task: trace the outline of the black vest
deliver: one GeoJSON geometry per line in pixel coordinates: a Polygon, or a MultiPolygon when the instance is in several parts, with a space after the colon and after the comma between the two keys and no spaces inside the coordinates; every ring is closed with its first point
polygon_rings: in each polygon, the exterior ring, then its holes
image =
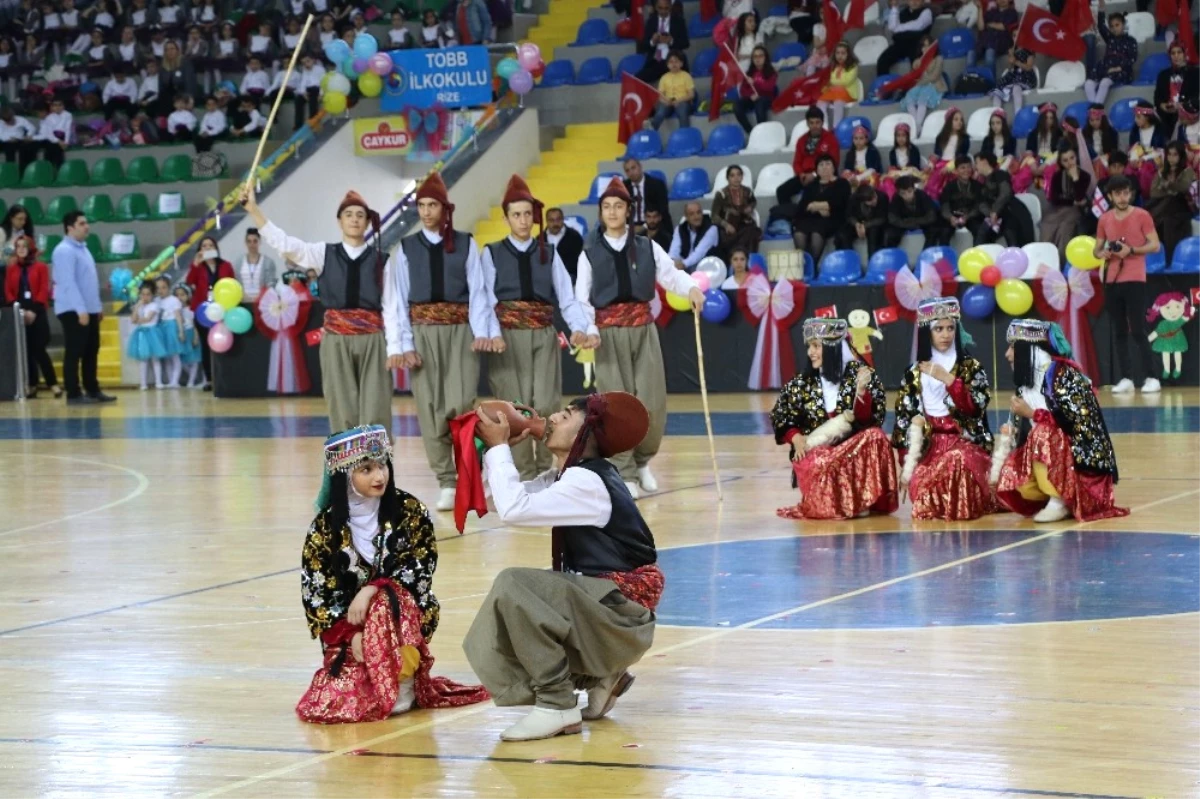
{"type": "Polygon", "coordinates": [[[573,285],[577,276],[577,265],[578,259],[583,250],[583,238],[577,231],[567,228],[555,249],[571,278],[573,285]]]}
{"type": "Polygon", "coordinates": [[[612,509],[609,521],[603,528],[591,526],[565,526],[553,528],[552,537],[562,548],[562,569],[589,575],[618,571],[631,571],[639,567],[656,563],[657,558],[654,539],[616,467],[607,460],[597,458],[581,462],[575,467],[587,469],[598,475],[602,479],[611,499],[612,509]]]}
{"type": "Polygon", "coordinates": [[[630,230],[628,235],[633,237],[633,256],[634,264],[630,264],[628,241],[626,249],[617,251],[612,248],[603,234],[598,229],[590,234],[584,250],[592,267],[592,283],[590,297],[593,308],[604,308],[616,303],[633,302],[650,302],[656,295],[656,267],[651,242],[643,236],[635,236],[630,230]]]}
{"type": "Polygon", "coordinates": [[[434,245],[421,231],[402,238],[401,245],[409,266],[409,303],[425,303],[438,302],[467,303],[469,299],[466,268],[471,237],[466,232],[454,231],[455,252],[446,253],[442,241],[434,245]]]}
{"type": "MultiPolygon", "coordinates": [[[[692,232],[686,218],[677,229],[681,244],[680,253],[680,258],[686,258],[692,253],[692,232]]],[[[702,221],[700,227],[695,233],[695,242],[697,246],[713,225],[711,218],[708,214],[703,214],[702,221]]]]}
{"type": "Polygon", "coordinates": [[[324,268],[318,279],[320,301],[326,309],[349,310],[358,309],[376,311],[382,310],[381,273],[378,262],[379,254],[375,246],[369,246],[355,259],[351,259],[341,243],[326,244],[324,268]]]}
{"type": "Polygon", "coordinates": [[[530,248],[523,252],[515,247],[509,238],[505,237],[502,241],[487,245],[495,268],[494,295],[498,301],[538,301],[554,305],[555,299],[552,268],[553,264],[554,248],[548,244],[545,248],[545,258],[541,256],[541,247],[536,239],[532,240],[530,248]]]}

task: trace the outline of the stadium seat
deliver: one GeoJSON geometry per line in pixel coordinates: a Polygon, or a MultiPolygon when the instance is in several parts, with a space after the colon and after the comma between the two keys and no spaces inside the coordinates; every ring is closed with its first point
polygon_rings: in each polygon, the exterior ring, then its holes
{"type": "Polygon", "coordinates": [[[159,175],[158,164],[152,156],[140,156],[130,161],[125,174],[125,180],[132,184],[157,182],[159,175]]]}
{"type": "Polygon", "coordinates": [[[887,38],[881,35],[864,36],[855,43],[853,51],[855,56],[862,65],[874,66],[877,62],[879,57],[889,45],[887,38]]]}
{"type": "Polygon", "coordinates": [[[769,17],[788,17],[788,7],[786,3],[784,4],[779,4],[771,6],[767,15],[769,17]]]}
{"type": "Polygon", "coordinates": [[[41,224],[45,224],[45,214],[43,205],[39,197],[33,195],[18,198],[13,204],[22,206],[26,211],[35,225],[41,224]]]}
{"type": "Polygon", "coordinates": [[[36,245],[41,256],[39,260],[49,264],[51,260],[52,253],[59,243],[63,240],[64,236],[59,234],[51,234],[39,233],[36,238],[36,245]]]}
{"type": "Polygon", "coordinates": [[[1114,102],[1108,111],[1109,121],[1118,132],[1126,133],[1132,130],[1135,124],[1134,115],[1134,108],[1141,98],[1125,98],[1114,102]]]}
{"type": "Polygon", "coordinates": [[[1176,246],[1170,264],[1170,272],[1200,272],[1200,237],[1193,236],[1182,240],[1176,246]]]}
{"type": "Polygon", "coordinates": [[[104,222],[111,221],[115,213],[111,197],[106,194],[98,194],[90,196],[85,200],[81,209],[87,218],[89,222],[104,222]]]}
{"type": "Polygon", "coordinates": [[[807,51],[804,45],[798,42],[787,42],[780,45],[776,50],[772,57],[772,63],[777,63],[789,58],[798,58],[801,63],[807,58],[807,51]]]}
{"type": "Polygon", "coordinates": [[[26,167],[20,184],[21,188],[30,189],[48,187],[54,183],[55,171],[53,164],[44,160],[39,160],[31,163],[26,167]]]}
{"type": "Polygon", "coordinates": [[[803,118],[794,124],[786,145],[783,149],[784,152],[794,152],[797,144],[808,132],[807,121],[803,118]]]}
{"type": "Polygon", "coordinates": [[[663,170],[655,169],[645,169],[645,175],[653,177],[660,181],[665,185],[669,185],[670,181],[667,179],[666,174],[663,170]]]}
{"type": "Polygon", "coordinates": [[[546,64],[540,85],[543,89],[572,84],[575,80],[575,72],[574,63],[567,59],[557,59],[546,64]]]}
{"type": "Polygon", "coordinates": [[[872,82],[866,92],[863,99],[862,104],[868,106],[890,104],[898,101],[890,98],[883,98],[879,96],[883,86],[895,78],[895,76],[889,75],[882,75],[876,77],[872,82]]]}
{"type": "Polygon", "coordinates": [[[615,40],[606,20],[597,18],[585,20],[578,28],[576,39],[568,46],[586,46],[610,43],[615,40]]]}
{"type": "Polygon", "coordinates": [[[874,142],[877,147],[893,147],[895,139],[895,128],[900,124],[907,124],[911,131],[915,126],[915,118],[909,113],[894,113],[886,116],[881,120],[874,142]]]}
{"type": "MultiPolygon", "coordinates": [[[[707,196],[711,200],[717,193],[728,185],[727,172],[730,166],[726,166],[721,168],[715,176],[712,187],[707,196]]],[[[753,189],[752,172],[750,168],[741,164],[735,165],[742,169],[743,175],[743,187],[753,189]]]]}
{"type": "Polygon", "coordinates": [[[53,198],[48,204],[43,218],[46,224],[60,225],[67,213],[80,209],[74,196],[65,195],[53,198]]]}
{"type": "Polygon", "coordinates": [[[944,109],[929,112],[924,122],[920,134],[912,141],[916,144],[932,144],[944,126],[947,111],[944,109]]]}
{"type": "Polygon", "coordinates": [[[611,63],[607,57],[596,57],[588,59],[581,64],[576,79],[576,85],[592,85],[610,82],[613,76],[611,63]]]}
{"type": "Polygon", "coordinates": [[[136,192],[125,195],[118,201],[115,220],[121,221],[147,220],[151,218],[151,211],[148,197],[142,193],[136,192]]]}
{"type": "Polygon", "coordinates": [[[844,118],[835,128],[835,134],[842,149],[849,149],[852,145],[852,138],[855,126],[861,125],[866,128],[869,141],[872,131],[872,127],[870,119],[864,116],[853,116],[844,118]]]}
{"type": "Polygon", "coordinates": [[[122,184],[126,182],[125,172],[121,161],[115,157],[101,158],[92,165],[90,181],[91,185],[111,185],[122,184]]]}
{"type": "Polygon", "coordinates": [[[90,182],[88,166],[85,160],[79,159],[69,159],[62,164],[58,171],[54,186],[61,187],[87,186],[90,182]]]}
{"type": "Polygon", "coordinates": [[[1038,117],[1037,104],[1023,106],[1021,110],[1014,117],[1012,123],[1012,131],[1014,136],[1018,141],[1023,148],[1023,140],[1035,129],[1038,117]]]}
{"type": "Polygon", "coordinates": [[[1131,12],[1126,15],[1126,32],[1131,36],[1141,45],[1154,39],[1156,32],[1156,23],[1154,15],[1149,12],[1131,12]]]}
{"type": "Polygon", "coordinates": [[[794,170],[791,163],[774,163],[766,166],[760,171],[757,183],[755,185],[755,195],[759,197],[774,198],[778,188],[788,180],[794,177],[794,170]]]}
{"type": "Polygon", "coordinates": [[[1085,125],[1087,121],[1090,103],[1085,100],[1080,100],[1072,103],[1064,109],[1060,110],[1059,116],[1060,122],[1064,120],[1068,117],[1073,117],[1080,126],[1085,125]]]}
{"type": "Polygon", "coordinates": [[[933,264],[940,260],[946,260],[957,273],[958,252],[952,247],[946,246],[931,246],[922,250],[918,257],[914,268],[918,269],[926,264],[933,264]]]}
{"type": "Polygon", "coordinates": [[[187,214],[187,209],[181,192],[165,192],[158,195],[155,208],[151,216],[152,219],[161,220],[184,218],[187,214]]]}
{"type": "Polygon", "coordinates": [[[617,68],[614,75],[614,81],[618,82],[622,79],[622,75],[627,73],[635,76],[644,68],[646,59],[645,54],[637,53],[632,53],[622,58],[618,64],[617,68]]]}
{"type": "Polygon", "coordinates": [[[889,272],[895,272],[907,265],[907,256],[904,250],[899,248],[885,248],[879,250],[873,255],[869,259],[864,282],[883,284],[889,272]]]}
{"type": "Polygon", "coordinates": [[[1029,265],[1026,276],[1032,274],[1036,275],[1042,266],[1056,271],[1060,269],[1060,256],[1057,248],[1053,243],[1045,242],[1032,242],[1021,247],[1028,259],[1029,265]]]}
{"type": "Polygon", "coordinates": [[[713,68],[719,56],[720,50],[716,47],[711,47],[698,53],[692,61],[690,73],[693,78],[711,77],[713,68]]]}
{"type": "Polygon", "coordinates": [[[163,161],[159,177],[159,182],[170,183],[193,180],[192,173],[192,160],[190,155],[180,153],[168,157],[163,161]]]}
{"type": "Polygon", "coordinates": [[[103,247],[100,241],[98,234],[90,233],[85,240],[85,245],[94,258],[99,261],[103,255],[103,247]]]}
{"type": "Polygon", "coordinates": [[[819,272],[812,285],[846,285],[858,281],[862,276],[862,269],[860,257],[854,249],[847,250],[837,250],[827,255],[819,265],[819,272]]]}
{"type": "Polygon", "coordinates": [[[973,142],[979,141],[985,138],[988,134],[991,116],[995,109],[990,107],[983,107],[972,112],[967,120],[967,131],[969,136],[973,142]]]}
{"type": "Polygon", "coordinates": [[[1079,62],[1068,62],[1060,61],[1052,64],[1045,77],[1045,82],[1039,93],[1044,94],[1049,94],[1067,92],[1076,92],[1081,89],[1086,78],[1086,70],[1083,64],[1079,62]]]}
{"type": "Polygon", "coordinates": [[[1152,86],[1156,84],[1158,74],[1170,68],[1170,58],[1168,53],[1155,53],[1146,57],[1141,63],[1134,85],[1152,86]]]}
{"type": "Polygon", "coordinates": [[[693,40],[700,39],[711,39],[716,25],[721,19],[720,13],[714,15],[707,21],[703,20],[700,13],[693,13],[688,20],[688,32],[689,38],[693,40]]]}
{"type": "Polygon", "coordinates": [[[700,154],[704,148],[703,136],[700,130],[694,127],[676,129],[669,137],[663,154],[663,158],[680,158],[694,156],[700,154]]]}
{"type": "Polygon", "coordinates": [[[1041,203],[1040,199],[1036,196],[1027,192],[1023,192],[1015,195],[1017,199],[1023,203],[1029,211],[1035,228],[1037,228],[1040,224],[1042,213],[1041,203]]]}
{"type": "Polygon", "coordinates": [[[968,28],[961,27],[948,30],[938,38],[938,51],[941,56],[948,59],[957,58],[964,58],[975,48],[975,33],[968,28]]]}
{"type": "Polygon", "coordinates": [[[670,200],[691,200],[701,198],[709,191],[709,183],[707,171],[702,167],[685,168],[676,174],[672,183],[670,193],[670,200]]]}
{"type": "Polygon", "coordinates": [[[623,158],[631,158],[639,160],[643,160],[660,156],[662,152],[662,142],[659,133],[653,130],[642,130],[634,133],[629,139],[626,145],[626,152],[623,158]]]}
{"type": "Polygon", "coordinates": [[[618,172],[606,172],[600,174],[594,179],[588,196],[579,202],[586,204],[594,205],[598,203],[599,195],[604,191],[613,176],[619,176],[618,172]]]}
{"type": "Polygon", "coordinates": [[[740,152],[746,143],[745,134],[740,125],[733,124],[715,126],[710,132],[704,155],[715,156],[733,155],[740,152]]]}
{"type": "Polygon", "coordinates": [[[15,162],[3,161],[0,165],[0,189],[7,189],[16,188],[20,185],[21,179],[19,165],[15,162]]]}
{"type": "Polygon", "coordinates": [[[1147,274],[1155,274],[1163,272],[1167,269],[1165,246],[1160,242],[1159,246],[1157,250],[1145,256],[1145,270],[1147,274]]]}
{"type": "Polygon", "coordinates": [[[565,225],[574,229],[582,236],[586,237],[588,230],[588,224],[585,217],[578,215],[571,215],[564,218],[565,225]]]}
{"type": "Polygon", "coordinates": [[[112,234],[106,247],[98,261],[109,263],[141,258],[140,247],[136,235],[128,230],[112,234]]]}
{"type": "Polygon", "coordinates": [[[762,154],[775,153],[783,150],[786,144],[786,131],[782,123],[775,120],[769,120],[756,125],[751,130],[747,144],[741,154],[762,154]]]}

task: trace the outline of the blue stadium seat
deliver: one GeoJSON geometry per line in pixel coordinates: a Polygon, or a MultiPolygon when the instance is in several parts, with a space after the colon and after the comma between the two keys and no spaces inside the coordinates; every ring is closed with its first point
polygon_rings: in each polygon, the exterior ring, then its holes
{"type": "Polygon", "coordinates": [[[658,157],[662,151],[662,142],[659,133],[653,130],[636,131],[627,142],[627,149],[624,157],[642,160],[658,157]]]}
{"type": "Polygon", "coordinates": [[[939,54],[945,58],[965,58],[970,51],[975,48],[975,35],[969,28],[959,27],[945,32],[938,38],[939,54]]]}
{"type": "Polygon", "coordinates": [[[740,125],[732,124],[716,126],[710,133],[704,154],[715,156],[731,155],[740,152],[746,145],[745,133],[740,125]]]}
{"type": "Polygon", "coordinates": [[[586,237],[589,230],[589,227],[586,218],[580,215],[571,215],[565,217],[565,222],[575,228],[581,235],[586,237]]]}
{"type": "Polygon", "coordinates": [[[1180,241],[1176,246],[1171,260],[1170,271],[1178,273],[1191,273],[1200,272],[1200,237],[1193,236],[1180,241]]]}
{"type": "Polygon", "coordinates": [[[834,130],[841,148],[846,149],[852,147],[852,139],[854,128],[860,124],[866,128],[869,134],[868,139],[873,140],[871,120],[864,116],[853,116],[845,118],[840,122],[834,130]]]}
{"type": "Polygon", "coordinates": [[[578,28],[576,40],[569,46],[585,46],[609,43],[615,41],[607,21],[603,19],[595,18],[585,20],[578,28]]]}
{"type": "Polygon", "coordinates": [[[866,106],[890,104],[898,102],[898,99],[880,99],[878,96],[883,86],[887,83],[895,79],[896,75],[882,75],[876,77],[872,82],[866,93],[866,96],[861,104],[866,106]]]}
{"type": "Polygon", "coordinates": [[[826,256],[819,266],[819,273],[812,285],[847,285],[858,281],[862,275],[862,268],[860,259],[855,249],[835,251],[826,256]]]}
{"type": "Polygon", "coordinates": [[[1118,132],[1127,133],[1133,129],[1135,122],[1134,107],[1143,99],[1134,97],[1115,101],[1108,111],[1110,123],[1118,132]]]}
{"type": "Polygon", "coordinates": [[[786,4],[779,4],[771,6],[767,15],[769,17],[788,17],[788,5],[786,4]]]}
{"type": "Polygon", "coordinates": [[[599,195],[613,176],[619,176],[621,173],[613,172],[601,172],[593,181],[588,196],[579,202],[586,205],[593,205],[598,204],[599,195]]]}
{"type": "Polygon", "coordinates": [[[798,42],[787,42],[779,46],[772,57],[772,62],[777,62],[787,58],[798,57],[803,62],[807,57],[807,51],[804,45],[798,42]]]}
{"type": "Polygon", "coordinates": [[[711,77],[713,68],[719,55],[719,50],[715,47],[711,47],[698,53],[692,61],[690,73],[693,78],[711,77]]]}
{"type": "Polygon", "coordinates": [[[663,156],[665,158],[680,158],[694,156],[700,154],[704,148],[703,136],[700,130],[694,127],[676,129],[669,138],[663,156]]]}
{"type": "Polygon", "coordinates": [[[1086,125],[1087,121],[1090,103],[1084,99],[1071,104],[1061,112],[1059,117],[1060,121],[1065,120],[1068,116],[1073,117],[1080,126],[1086,125]]]}
{"type": "Polygon", "coordinates": [[[694,167],[682,170],[676,174],[671,187],[670,200],[690,200],[702,197],[710,190],[708,174],[704,168],[694,167]]]}
{"type": "Polygon", "coordinates": [[[567,59],[559,59],[546,63],[540,87],[549,88],[572,84],[575,80],[575,72],[574,63],[567,59]]]}
{"type": "Polygon", "coordinates": [[[1026,104],[1015,116],[1012,125],[1012,131],[1014,136],[1019,142],[1027,137],[1036,127],[1038,116],[1038,112],[1036,104],[1026,104]]]}
{"type": "Polygon", "coordinates": [[[919,278],[919,268],[927,263],[932,264],[940,260],[944,259],[948,261],[957,273],[957,267],[958,253],[954,248],[946,246],[932,246],[923,250],[918,257],[915,267],[919,278]]]}
{"type": "Polygon", "coordinates": [[[665,185],[669,185],[669,182],[664,171],[657,169],[647,169],[644,174],[654,177],[660,181],[665,185]]]}
{"type": "Polygon", "coordinates": [[[1145,256],[1145,270],[1147,274],[1154,274],[1166,271],[1167,267],[1165,248],[1160,242],[1158,250],[1145,256]]]}
{"type": "Polygon", "coordinates": [[[698,39],[711,38],[716,25],[721,19],[721,14],[716,14],[706,22],[700,18],[701,16],[698,12],[691,15],[688,21],[688,32],[689,38],[693,40],[698,39]]]}
{"type": "Polygon", "coordinates": [[[1134,85],[1152,86],[1156,84],[1158,73],[1170,68],[1170,58],[1168,53],[1157,53],[1147,56],[1141,63],[1134,85]]]}
{"type": "Polygon", "coordinates": [[[886,282],[887,273],[898,271],[907,264],[907,254],[902,248],[885,248],[878,251],[869,259],[865,278],[865,282],[882,284],[886,282]]]}
{"type": "Polygon", "coordinates": [[[614,77],[615,81],[619,82],[624,74],[636,75],[642,70],[645,64],[646,58],[645,54],[637,53],[633,53],[622,58],[618,64],[614,77]]]}
{"type": "Polygon", "coordinates": [[[592,85],[610,82],[613,76],[611,63],[607,57],[595,57],[586,60],[580,66],[576,80],[576,85],[592,85]]]}

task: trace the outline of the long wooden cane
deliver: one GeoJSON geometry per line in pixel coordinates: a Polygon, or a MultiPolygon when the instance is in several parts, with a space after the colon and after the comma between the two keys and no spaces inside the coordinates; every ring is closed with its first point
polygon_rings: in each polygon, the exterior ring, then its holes
{"type": "Polygon", "coordinates": [[[703,410],[717,494],[719,502],[723,502],[723,495],[719,470],[717,462],[714,437],[708,400],[703,352],[701,338],[700,315],[694,311],[696,350],[703,410]]]}
{"type": "Polygon", "coordinates": [[[284,96],[289,80],[301,51],[307,46],[307,37],[314,15],[309,14],[303,27],[300,39],[292,54],[282,83],[271,110],[257,148],[247,180],[249,186],[256,187],[257,181],[257,170],[263,155],[264,148],[269,137],[279,108],[284,96]]]}

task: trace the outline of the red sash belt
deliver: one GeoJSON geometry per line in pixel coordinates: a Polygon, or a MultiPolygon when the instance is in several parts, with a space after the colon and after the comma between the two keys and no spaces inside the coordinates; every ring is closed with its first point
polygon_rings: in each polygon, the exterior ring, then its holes
{"type": "Polygon", "coordinates": [[[433,303],[422,303],[410,305],[410,317],[413,324],[422,325],[455,325],[469,323],[469,305],[465,303],[435,302],[433,303]]]}
{"type": "Polygon", "coordinates": [[[651,611],[655,610],[661,598],[665,585],[665,577],[656,564],[649,564],[628,572],[614,572],[596,575],[601,578],[613,581],[624,596],[628,599],[641,605],[651,611]]]}
{"type": "Polygon", "coordinates": [[[505,329],[543,329],[551,326],[553,319],[553,306],[548,303],[537,301],[512,300],[512,301],[499,301],[495,309],[500,326],[505,329]]]}
{"type": "Polygon", "coordinates": [[[618,303],[602,308],[596,308],[596,327],[635,327],[651,324],[653,319],[649,302],[629,302],[627,303],[618,303]]]}
{"type": "Polygon", "coordinates": [[[325,332],[345,336],[368,335],[384,331],[383,317],[380,312],[361,309],[326,309],[323,324],[325,332]]]}

